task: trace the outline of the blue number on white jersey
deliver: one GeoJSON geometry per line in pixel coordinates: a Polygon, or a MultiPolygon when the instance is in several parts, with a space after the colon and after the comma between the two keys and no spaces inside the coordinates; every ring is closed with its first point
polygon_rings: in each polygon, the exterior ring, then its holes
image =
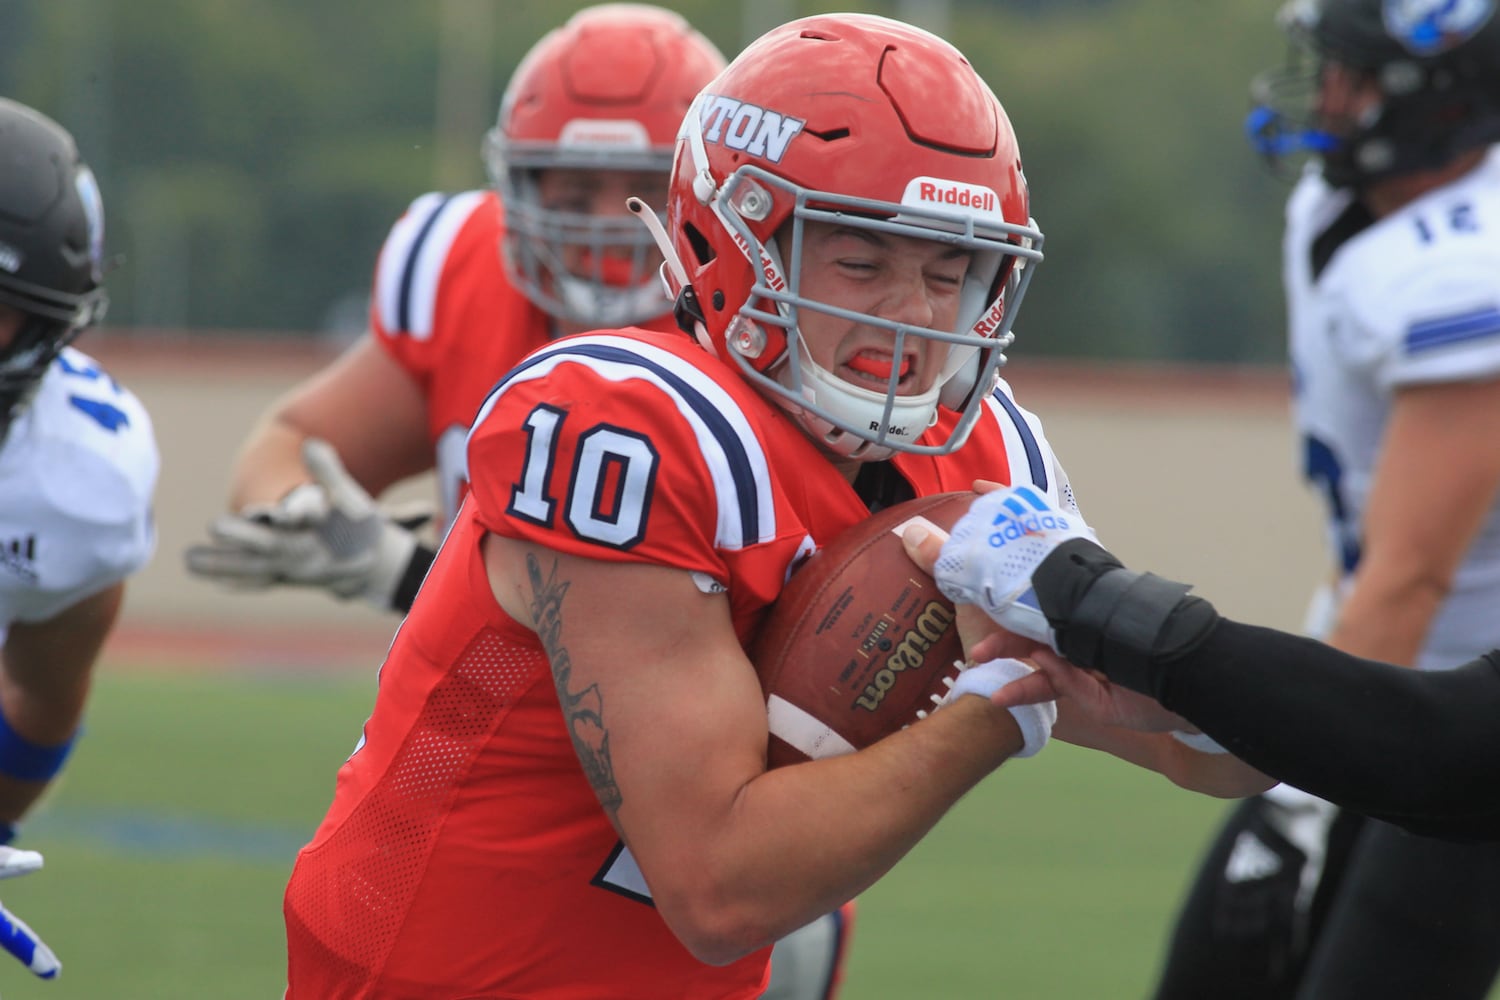
{"type": "MultiPolygon", "coordinates": [[[[92,418],[106,430],[113,432],[129,425],[129,418],[121,408],[110,401],[92,396],[70,394],[68,398],[71,405],[92,418]]],[[[88,382],[99,384],[98,388],[107,388],[114,396],[119,394],[119,386],[96,365],[74,365],[64,356],[59,356],[54,364],[66,374],[88,382]]]]}

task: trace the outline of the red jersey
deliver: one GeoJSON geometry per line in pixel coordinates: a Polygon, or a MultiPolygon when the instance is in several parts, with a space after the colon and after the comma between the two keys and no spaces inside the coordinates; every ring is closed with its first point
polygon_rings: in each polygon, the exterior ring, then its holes
{"type": "MultiPolygon", "coordinates": [[[[427,403],[428,436],[432,442],[444,524],[450,523],[467,488],[465,441],[478,406],[504,373],[521,358],[553,338],[553,319],[512,285],[503,267],[504,209],[494,190],[473,190],[457,194],[429,193],[416,198],[390,231],[377,259],[369,320],[372,336],[421,388],[427,403]]],[[[669,312],[647,328],[676,329],[669,312]]]]}
{"type": "MultiPolygon", "coordinates": [[[[381,671],[380,693],[361,746],[340,771],[335,800],[312,842],[300,854],[285,900],[290,956],[290,1000],[420,997],[637,998],[754,998],[764,989],[769,948],[724,967],[705,966],[690,955],[651,907],[648,882],[621,844],[579,765],[540,642],[494,602],[479,546],[488,531],[590,558],[663,564],[695,573],[703,589],[724,589],[742,643],[752,634],[797,560],[869,514],[867,505],[787,415],[687,338],[635,330],[558,340],[519,363],[486,400],[469,440],[471,491],[381,671]]],[[[918,495],[967,488],[976,477],[1031,484],[1065,507],[1072,498],[1035,419],[1019,409],[1002,385],[965,446],[950,456],[900,455],[891,463],[918,495]]]]}

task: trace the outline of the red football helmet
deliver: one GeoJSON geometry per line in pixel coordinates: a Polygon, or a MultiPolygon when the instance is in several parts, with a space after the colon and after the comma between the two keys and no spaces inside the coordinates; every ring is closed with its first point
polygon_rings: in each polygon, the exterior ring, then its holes
{"type": "Polygon", "coordinates": [[[648,235],[631,215],[603,216],[544,208],[536,190],[537,173],[548,168],[669,172],[673,146],[681,121],[697,92],[725,66],[720,51],[676,13],[646,4],[610,3],[584,9],[537,42],[516,69],[502,99],[497,125],[485,137],[484,162],[507,210],[507,239],[502,251],[511,281],[541,308],[562,320],[601,327],[627,326],[664,313],[670,308],[654,272],[658,261],[648,235]],[[588,273],[564,265],[570,248],[581,249],[588,273]]]}
{"type": "Polygon", "coordinates": [[[701,95],[677,145],[667,213],[672,249],[666,269],[681,323],[798,419],[832,453],[872,461],[899,451],[940,454],[961,446],[992,389],[1020,300],[1041,255],[1042,235],[1030,218],[1028,194],[1014,132],[996,97],[957,49],[926,31],[873,15],[835,14],[800,19],[770,31],[745,50],[701,95]],[[892,235],[928,239],[971,252],[956,329],[919,328],[812,300],[800,293],[797,269],[806,222],[825,222],[892,235]],[[801,309],[836,316],[890,332],[898,358],[907,338],[932,338],[949,344],[946,362],[933,388],[916,396],[899,393],[900,365],[895,366],[883,392],[851,384],[812,362],[797,325],[801,309]],[[961,415],[940,441],[926,431],[937,421],[940,403],[961,415]]]}

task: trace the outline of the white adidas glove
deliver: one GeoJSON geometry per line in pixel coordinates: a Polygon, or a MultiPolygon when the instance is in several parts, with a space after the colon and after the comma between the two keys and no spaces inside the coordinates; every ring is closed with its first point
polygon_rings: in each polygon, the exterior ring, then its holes
{"type": "MultiPolygon", "coordinates": [[[[1002,658],[971,665],[962,670],[939,706],[946,705],[964,695],[977,695],[988,699],[1004,686],[1033,672],[1033,668],[1016,659],[1002,658]]],[[[1009,711],[1015,719],[1023,737],[1023,748],[1012,756],[1019,758],[1035,756],[1046,745],[1057,716],[1055,700],[1010,707],[1009,711]]]]}
{"type": "Polygon", "coordinates": [[[388,610],[419,544],[414,533],[386,516],[368,493],[347,473],[331,444],[311,437],[302,444],[303,460],[314,481],[299,485],[274,504],[252,505],[214,519],[209,528],[211,544],[190,546],[185,557],[192,573],[241,589],[262,589],[281,584],[321,587],[344,599],[361,597],[380,608],[388,610]]]}
{"type": "Polygon", "coordinates": [[[977,605],[1006,630],[1055,647],[1055,636],[1039,606],[1031,584],[1032,573],[1057,546],[1073,538],[1095,539],[1095,534],[1077,513],[1058,511],[1031,487],[1014,486],[981,495],[954,526],[934,567],[934,577],[941,591],[954,602],[977,605]]]}
{"type": "MultiPolygon", "coordinates": [[[[39,978],[50,979],[58,976],[62,965],[55,954],[25,922],[0,905],[0,946],[17,959],[39,978]]],[[[0,879],[9,878],[31,873],[43,868],[43,858],[39,853],[0,845],[0,879]]]]}

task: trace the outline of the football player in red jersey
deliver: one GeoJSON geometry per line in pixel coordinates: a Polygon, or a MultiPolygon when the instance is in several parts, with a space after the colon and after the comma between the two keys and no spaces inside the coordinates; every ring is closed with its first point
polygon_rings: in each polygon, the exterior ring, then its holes
{"type": "MultiPolygon", "coordinates": [[[[467,487],[464,442],[479,404],[501,375],[526,353],[559,335],[638,324],[650,329],[675,329],[657,271],[661,259],[648,233],[624,207],[631,195],[662,205],[677,130],[694,96],[725,64],[716,47],[674,12],[643,4],[609,4],[583,9],[537,43],[512,75],[494,128],[485,138],[484,159],[494,187],[456,194],[428,193],[415,200],[389,233],[375,271],[369,337],[278,401],[248,438],[236,463],[230,503],[235,512],[215,522],[213,544],[190,549],[188,566],[202,575],[252,589],[277,584],[311,585],[398,611],[408,609],[434,555],[409,528],[381,512],[372,499],[393,483],[435,467],[445,523],[450,522],[467,487]]],[[[785,939],[777,948],[771,1000],[828,1000],[840,980],[855,907],[852,902],[785,939]]]]}
{"type": "MultiPolygon", "coordinates": [[[[432,996],[562,998],[757,997],[765,987],[771,942],[860,893],[902,857],[967,789],[1008,758],[1040,751],[1056,716],[1052,706],[999,709],[986,696],[1029,669],[1010,660],[972,665],[939,711],[863,751],[766,771],[767,711],[744,646],[800,558],[883,505],[988,478],[1028,485],[1060,509],[1072,509],[1069,488],[1034,417],[1019,408],[996,375],[1023,290],[1041,257],[1015,140],[1003,108],[958,51],[930,34],[886,18],[844,13],[797,20],[764,35],[698,96],[678,143],[664,226],[647,210],[641,218],[658,232],[679,319],[695,337],[632,328],[583,334],[549,343],[518,364],[485,400],[468,438],[469,493],[382,667],[377,702],[314,839],[300,854],[285,895],[290,1000],[432,996]]],[[[1168,736],[1080,723],[1063,713],[1058,735],[1111,750],[1190,786],[1240,796],[1270,783],[1229,756],[1201,753],[1168,736]]]]}
{"type": "Polygon", "coordinates": [[[663,200],[675,135],[694,94],[725,65],[716,47],[675,13],[649,5],[620,3],[587,8],[537,42],[514,72],[502,100],[497,123],[484,140],[484,160],[494,186],[456,194],[430,193],[415,199],[387,236],[375,269],[368,337],[276,402],[248,437],[234,466],[229,508],[239,513],[212,526],[218,544],[191,549],[188,566],[202,575],[243,587],[302,583],[404,612],[431,561],[433,552],[367,502],[357,511],[339,510],[339,492],[322,479],[377,497],[391,484],[435,468],[447,522],[466,489],[463,442],[483,396],[520,357],[560,335],[631,324],[672,329],[670,306],[655,272],[660,256],[624,204],[631,195],[663,200]],[[330,548],[327,520],[337,511],[361,523],[355,544],[330,548]],[[301,451],[308,438],[328,442],[308,468],[301,451]]]}

